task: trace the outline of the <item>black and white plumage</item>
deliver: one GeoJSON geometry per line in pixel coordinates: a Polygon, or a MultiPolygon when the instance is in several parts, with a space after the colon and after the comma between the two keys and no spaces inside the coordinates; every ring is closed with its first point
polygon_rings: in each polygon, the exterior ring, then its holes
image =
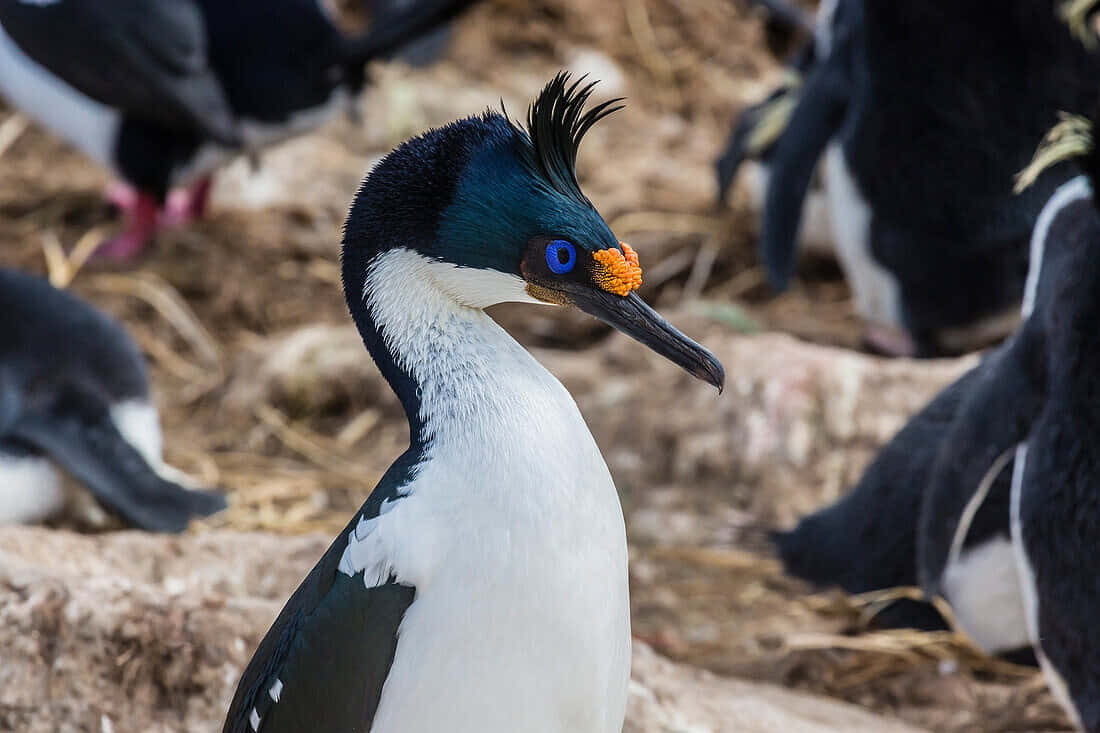
{"type": "MultiPolygon", "coordinates": [[[[1009,516],[1011,456],[969,455],[973,470],[959,483],[932,490],[934,469],[962,405],[999,366],[1000,354],[993,354],[942,391],[918,413],[881,449],[856,486],[837,502],[803,519],[795,529],[774,535],[786,572],[820,586],[838,586],[853,594],[921,584],[948,601],[961,628],[986,652],[1033,664],[1010,541],[1009,516]],[[968,499],[980,493],[981,497],[967,512],[968,499]],[[962,530],[959,520],[966,514],[962,530]]],[[[889,604],[874,619],[879,626],[932,630],[946,628],[946,623],[930,603],[906,599],[889,604]]]]}
{"type": "Polygon", "coordinates": [[[986,456],[1014,453],[1015,459],[1010,496],[1010,527],[1028,632],[1052,690],[1084,731],[1100,732],[1100,637],[1096,634],[1095,609],[1100,606],[1100,567],[1094,549],[1100,517],[1095,488],[1100,477],[1100,455],[1095,438],[1100,425],[1100,399],[1096,377],[1100,359],[1095,334],[1100,315],[1096,294],[1100,279],[1100,218],[1095,191],[1100,178],[1100,162],[1092,132],[1096,125],[1082,118],[1065,120],[1056,145],[1044,146],[1035,159],[1046,164],[1075,154],[1084,174],[1063,183],[1049,199],[1038,218],[1031,242],[1031,265],[1024,302],[1025,321],[986,380],[961,409],[934,477],[932,491],[943,491],[960,477],[976,472],[969,458],[976,452],[986,456]]]}
{"type": "MultiPolygon", "coordinates": [[[[723,199],[739,173],[746,179],[755,210],[765,208],[778,140],[783,136],[800,99],[803,85],[819,63],[829,63],[835,47],[833,41],[838,31],[845,36],[843,13],[838,16],[836,2],[825,2],[819,7],[818,20],[811,28],[813,33],[798,50],[790,61],[783,82],[762,101],[745,108],[734,122],[722,154],[715,162],[719,200],[723,199]],[[819,44],[829,52],[824,55],[818,48],[819,44]]],[[[821,175],[806,179],[807,190],[800,192],[792,204],[791,219],[803,223],[799,231],[798,247],[800,251],[826,253],[833,252],[834,246],[821,175]]],[[[812,174],[818,170],[817,162],[821,152],[811,141],[818,136],[801,134],[790,138],[810,143],[808,148],[785,151],[779,163],[781,167],[796,165],[799,158],[804,158],[812,174]]],[[[800,125],[814,124],[828,128],[825,132],[831,134],[828,112],[812,104],[803,106],[800,125]]]]}
{"type": "Polygon", "coordinates": [[[217,0],[164,0],[151,5],[140,0],[116,0],[107,4],[96,0],[0,0],[0,94],[134,186],[140,195],[131,208],[132,227],[115,244],[115,255],[128,256],[140,249],[156,229],[158,212],[170,188],[193,185],[192,196],[179,216],[201,215],[209,189],[209,174],[237,154],[257,152],[274,143],[314,128],[363,90],[366,62],[387,56],[451,19],[473,0],[420,0],[385,16],[385,21],[352,38],[340,31],[317,0],[252,0],[228,3],[217,0]]]}
{"type": "Polygon", "coordinates": [[[348,215],[342,252],[345,297],[368,351],[402,403],[410,424],[411,447],[392,465],[362,508],[290,599],[243,674],[224,726],[225,733],[277,733],[301,730],[395,732],[522,730],[531,733],[618,733],[623,725],[630,665],[627,551],[621,506],[605,462],[566,389],[482,310],[504,301],[574,305],[633,337],[700,378],[720,388],[725,374],[715,358],[663,320],[636,296],[641,271],[634,251],[617,240],[579,187],[574,167],[579,139],[615,102],[583,110],[592,89],[558,75],[532,105],[526,130],[495,111],[464,119],[410,140],[386,156],[365,179],[348,215]]]}
{"type": "Polygon", "coordinates": [[[1056,183],[1046,178],[1022,197],[1012,194],[1012,181],[1059,112],[1088,110],[1100,61],[1075,39],[1050,5],[1022,0],[996,6],[972,1],[949,6],[925,0],[862,3],[837,0],[831,54],[822,54],[803,84],[786,130],[772,149],[760,248],[773,285],[783,289],[794,267],[803,198],[821,150],[829,217],[838,256],[851,287],[857,310],[869,324],[868,341],[886,351],[928,355],[965,350],[1004,337],[1013,327],[1027,269],[1027,242],[1037,214],[1056,183]]]}
{"type": "MultiPolygon", "coordinates": [[[[743,109],[732,127],[722,154],[715,162],[718,198],[723,201],[735,180],[740,179],[747,188],[753,210],[763,210],[772,169],[772,154],[797,102],[803,81],[814,61],[814,45],[811,41],[800,50],[792,61],[781,84],[770,92],[764,100],[743,109]]],[[[811,188],[801,202],[801,210],[797,216],[803,224],[799,236],[798,247],[801,252],[832,253],[834,246],[821,175],[815,175],[811,188]]]]}
{"type": "Polygon", "coordinates": [[[119,324],[84,302],[38,278],[12,270],[0,269],[0,307],[5,315],[0,330],[0,522],[29,522],[47,518],[61,508],[64,499],[57,467],[84,483],[101,503],[134,526],[154,531],[181,531],[190,519],[211,514],[225,507],[224,498],[211,492],[193,490],[180,484],[182,475],[162,463],[161,436],[155,407],[151,404],[144,362],[139,350],[119,324]]]}

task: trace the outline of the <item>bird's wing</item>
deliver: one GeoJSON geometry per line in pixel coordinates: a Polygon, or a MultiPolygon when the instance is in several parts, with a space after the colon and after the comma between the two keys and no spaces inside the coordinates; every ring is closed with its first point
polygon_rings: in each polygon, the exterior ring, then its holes
{"type": "Polygon", "coordinates": [[[402,9],[384,13],[379,23],[373,23],[365,34],[346,41],[343,53],[345,63],[360,65],[377,58],[386,58],[399,52],[409,44],[431,34],[448,23],[474,4],[478,0],[416,0],[402,4],[402,9]]]}
{"type": "Polygon", "coordinates": [[[916,581],[915,553],[917,518],[936,455],[964,397],[976,381],[979,367],[970,371],[940,393],[908,422],[881,450],[849,493],[833,504],[803,519],[793,530],[777,534],[775,540],[787,572],[817,585],[838,586],[853,594],[894,587],[914,585],[916,581]]]}
{"type": "MultiPolygon", "coordinates": [[[[787,573],[821,586],[838,586],[853,594],[917,584],[916,562],[918,518],[936,456],[964,398],[978,381],[981,365],[968,372],[938,394],[883,447],[852,490],[835,503],[803,519],[793,530],[774,534],[773,538],[787,573]]],[[[893,604],[875,617],[881,626],[933,629],[947,628],[945,622],[930,605],[906,600],[893,604]]]]}
{"type": "Polygon", "coordinates": [[[22,411],[23,403],[22,397],[15,378],[8,369],[0,368],[0,438],[7,436],[10,432],[12,427],[17,421],[22,411]]]}
{"type": "Polygon", "coordinates": [[[998,466],[999,460],[1025,439],[1042,403],[1043,387],[1041,381],[1042,338],[1037,322],[1033,319],[1025,322],[1015,336],[987,358],[959,407],[956,418],[944,437],[942,447],[936,458],[918,521],[917,559],[921,584],[929,595],[938,595],[940,579],[948,562],[957,529],[977,491],[986,485],[985,478],[996,481],[999,477],[990,471],[998,466]]]}
{"type": "Polygon", "coordinates": [[[240,144],[237,122],[219,82],[208,64],[206,31],[202,10],[191,0],[159,0],[151,3],[140,0],[64,0],[43,4],[8,1],[0,2],[0,25],[28,56],[83,94],[135,118],[160,124],[170,129],[190,132],[233,146],[240,144]]]}
{"type": "Polygon", "coordinates": [[[8,426],[4,436],[34,447],[47,455],[90,489],[97,499],[135,526],[152,531],[178,532],[185,529],[190,519],[211,514],[226,508],[224,497],[214,493],[190,490],[161,477],[133,446],[128,443],[118,430],[106,409],[84,396],[66,395],[46,409],[25,409],[8,426]]]}
{"type": "Polygon", "coordinates": [[[741,165],[745,160],[764,159],[785,127],[790,111],[797,100],[797,91],[794,85],[782,85],[770,93],[766,99],[743,110],[733,125],[723,153],[715,162],[719,201],[723,200],[741,165]]]}
{"type": "Polygon", "coordinates": [[[222,733],[297,733],[301,731],[369,731],[397,646],[398,626],[415,597],[415,588],[391,580],[368,588],[362,571],[351,575],[342,570],[340,560],[354,526],[354,519],[292,596],[261,643],[239,681],[222,733]]]}
{"type": "Polygon", "coordinates": [[[796,246],[803,202],[819,158],[830,140],[844,122],[851,90],[851,46],[839,40],[829,57],[821,60],[809,72],[799,93],[797,102],[781,134],[772,147],[770,162],[770,176],[766,193],[760,241],[761,253],[770,282],[778,290],[785,289],[794,267],[796,246]]]}
{"type": "Polygon", "coordinates": [[[787,78],[759,103],[744,108],[738,116],[733,125],[722,154],[714,163],[718,186],[718,201],[723,200],[741,164],[747,159],[766,160],[779,137],[785,129],[798,98],[798,91],[804,76],[813,66],[816,61],[816,51],[814,42],[811,37],[796,53],[788,67],[787,78]]]}

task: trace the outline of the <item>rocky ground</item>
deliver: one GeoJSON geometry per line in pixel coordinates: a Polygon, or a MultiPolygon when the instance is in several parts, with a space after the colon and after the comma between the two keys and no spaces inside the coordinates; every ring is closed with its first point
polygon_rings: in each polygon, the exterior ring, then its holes
{"type": "Polygon", "coordinates": [[[114,531],[112,520],[78,499],[53,529],[0,529],[0,731],[215,731],[241,667],[282,602],[408,440],[400,410],[366,356],[345,313],[336,264],[340,225],[359,179],[380,154],[419,129],[504,103],[515,116],[558,67],[592,72],[604,97],[626,95],[629,106],[591,132],[580,152],[582,185],[618,234],[639,249],[647,278],[641,294],[722,358],[730,379],[721,397],[630,341],[579,315],[531,307],[500,309],[494,314],[571,389],[604,452],[622,495],[630,535],[636,664],[627,731],[1063,731],[1067,723],[1035,673],[984,660],[954,635],[866,631],[870,600],[816,593],[782,576],[767,547],[766,533],[839,496],[875,451],[929,396],[972,363],[972,358],[938,362],[888,361],[858,353],[858,327],[834,263],[808,262],[788,294],[772,297],[754,256],[755,224],[743,190],[717,206],[711,169],[734,113],[780,77],[759,18],[736,1],[625,0],[596,7],[585,0],[488,0],[458,29],[448,59],[433,68],[377,67],[360,126],[342,119],[266,155],[258,172],[241,161],[221,176],[211,217],[193,228],[167,234],[135,268],[120,270],[79,263],[79,251],[117,224],[99,191],[107,176],[47,134],[0,109],[0,197],[0,263],[45,272],[125,321],[150,359],[171,462],[229,494],[231,510],[176,539],[114,531]]]}

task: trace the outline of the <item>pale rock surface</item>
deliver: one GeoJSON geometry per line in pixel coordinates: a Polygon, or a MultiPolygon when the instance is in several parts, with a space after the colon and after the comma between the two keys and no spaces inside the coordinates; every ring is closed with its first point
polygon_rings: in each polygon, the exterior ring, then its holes
{"type": "MultiPolygon", "coordinates": [[[[126,731],[216,733],[245,662],[292,589],[325,549],[326,537],[286,537],[218,531],[176,538],[129,532],[88,536],[55,529],[0,528],[0,729],[30,733],[121,732],[126,731]]],[[[637,644],[626,733],[826,733],[919,733],[915,729],[875,716],[855,707],[750,682],[725,679],[664,660],[643,644],[637,644]]]]}

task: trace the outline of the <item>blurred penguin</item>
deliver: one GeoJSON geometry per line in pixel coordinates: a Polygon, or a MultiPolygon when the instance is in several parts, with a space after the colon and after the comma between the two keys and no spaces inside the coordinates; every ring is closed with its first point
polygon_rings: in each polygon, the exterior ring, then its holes
{"type": "Polygon", "coordinates": [[[215,170],[239,154],[255,154],[270,145],[316,128],[337,109],[348,109],[365,86],[365,63],[389,56],[453,18],[474,0],[419,0],[381,14],[383,19],[358,36],[344,35],[319,0],[162,0],[152,3],[135,0],[0,0],[0,94],[102,165],[114,170],[137,190],[114,197],[127,216],[126,229],[101,249],[101,255],[127,260],[141,251],[163,223],[184,222],[204,214],[215,170]],[[170,190],[185,187],[166,207],[170,190]]]}
{"type": "Polygon", "coordinates": [[[761,238],[762,257],[774,288],[785,290],[794,268],[803,199],[822,150],[830,220],[840,262],[853,291],[857,312],[868,322],[866,340],[873,349],[891,354],[927,356],[964,351],[1003,338],[1018,323],[1017,309],[1027,271],[1027,240],[1039,210],[1052,190],[1045,180],[1022,196],[1012,195],[1011,181],[1059,110],[1087,110],[1100,61],[1076,40],[1049,5],[1022,0],[993,7],[975,0],[949,5],[923,0],[868,2],[838,0],[829,54],[822,53],[805,79],[786,127],[773,146],[761,238]]]}
{"type": "MultiPolygon", "coordinates": [[[[974,456],[1015,455],[1010,496],[1010,528],[1028,632],[1050,687],[1081,728],[1092,733],[1100,731],[1100,633],[1094,619],[1100,604],[1100,556],[1095,552],[1100,510],[1096,487],[1100,481],[1100,343],[1096,337],[1100,316],[1100,218],[1095,191],[1100,179],[1100,156],[1094,139],[1099,112],[1091,119],[1067,115],[1049,134],[1031,166],[1019,177],[1020,188],[1051,178],[1064,181],[1049,198],[1037,220],[1031,242],[1031,265],[1024,297],[1024,323],[982,383],[967,398],[946,440],[931,486],[930,500],[940,507],[958,506],[960,499],[951,495],[955,486],[970,485],[977,472],[974,456]],[[1067,181],[1066,165],[1058,165],[1054,176],[1042,172],[1071,157],[1084,173],[1067,181]]],[[[934,544],[922,552],[942,557],[944,540],[951,527],[950,516],[935,517],[926,512],[926,519],[942,522],[934,544]]],[[[934,578],[925,580],[930,593],[940,589],[934,578]]]]}
{"type": "Polygon", "coordinates": [[[784,0],[748,0],[747,4],[751,7],[758,7],[763,11],[765,39],[770,51],[778,57],[786,56],[791,48],[813,34],[814,26],[814,15],[795,3],[784,0]]]}
{"type": "MultiPolygon", "coordinates": [[[[951,496],[982,496],[969,510],[957,537],[947,539],[943,561],[918,555],[923,533],[940,525],[921,520],[936,460],[959,410],[971,392],[995,369],[1000,357],[995,353],[942,391],[881,449],[856,486],[836,503],[803,519],[793,530],[776,533],[773,537],[787,572],[821,587],[836,586],[855,594],[917,585],[920,578],[937,577],[937,590],[947,600],[961,629],[983,650],[1020,663],[1035,664],[1022,614],[1022,604],[1010,547],[1009,516],[1011,453],[981,459],[975,465],[985,470],[971,478],[973,485],[955,485],[951,496]]],[[[876,614],[874,621],[881,628],[947,629],[946,622],[930,603],[907,598],[890,603],[876,614]]]]}
{"type": "Polygon", "coordinates": [[[65,291],[55,289],[45,280],[10,269],[0,269],[0,382],[0,523],[27,523],[47,519],[62,510],[65,500],[59,468],[87,486],[98,501],[133,526],[153,531],[181,532],[192,518],[207,516],[226,507],[222,496],[180,485],[188,482],[181,473],[164,464],[161,456],[162,440],[157,411],[151,400],[144,361],[136,345],[117,322],[65,291]]]}
{"type": "MultiPolygon", "coordinates": [[[[817,24],[812,26],[813,34],[797,52],[788,67],[783,82],[762,101],[746,108],[735,122],[722,154],[715,162],[719,200],[724,199],[739,171],[744,166],[743,174],[754,209],[763,210],[774,161],[773,156],[777,142],[788,126],[792,113],[799,101],[801,89],[806,78],[821,60],[820,48],[834,50],[833,39],[836,35],[837,3],[830,1],[820,5],[817,24]]],[[[802,251],[826,254],[833,252],[834,244],[821,177],[811,172],[813,188],[800,196],[800,220],[806,222],[800,230],[798,246],[802,251]]],[[[821,150],[811,150],[804,156],[811,160],[811,167],[814,171],[821,150]]]]}

